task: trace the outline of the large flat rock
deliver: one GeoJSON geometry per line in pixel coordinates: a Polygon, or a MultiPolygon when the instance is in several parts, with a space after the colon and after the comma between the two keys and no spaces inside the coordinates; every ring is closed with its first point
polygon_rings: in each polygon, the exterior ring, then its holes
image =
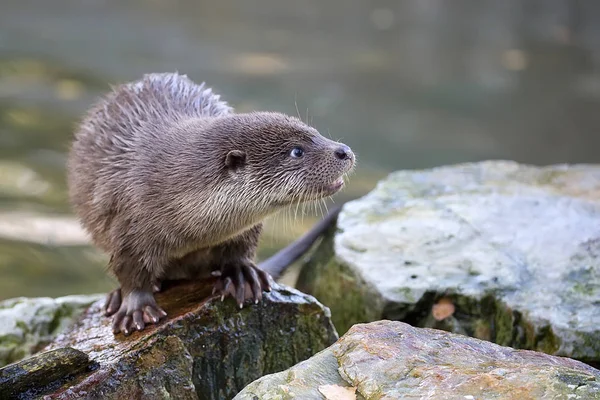
{"type": "Polygon", "coordinates": [[[240,311],[230,298],[222,302],[211,295],[212,281],[177,284],[156,295],[158,302],[168,314],[167,319],[127,337],[113,334],[110,327],[111,319],[103,316],[103,300],[93,303],[74,326],[58,336],[44,351],[20,362],[0,369],[0,397],[23,398],[35,394],[47,399],[85,398],[90,399],[219,399],[231,398],[246,385],[263,375],[283,370],[306,359],[336,341],[337,334],[331,322],[329,311],[312,297],[281,285],[273,284],[275,290],[265,294],[261,303],[248,305],[240,311]]]}
{"type": "Polygon", "coordinates": [[[385,319],[401,320],[420,327],[435,327],[492,341],[504,345],[572,357],[594,363],[600,362],[600,166],[587,165],[535,167],[500,161],[457,165],[421,171],[402,171],[393,173],[364,198],[346,204],[339,217],[337,234],[322,243],[299,277],[298,288],[314,295],[331,309],[335,326],[341,334],[355,323],[385,319]]]}
{"type": "Polygon", "coordinates": [[[392,321],[379,321],[368,324],[356,324],[335,344],[311,358],[285,371],[263,377],[249,385],[234,398],[235,400],[316,399],[337,400],[390,399],[509,399],[522,400],[545,399],[600,399],[600,371],[575,360],[524,350],[517,350],[477,339],[438,330],[416,328],[404,323],[392,321]]]}

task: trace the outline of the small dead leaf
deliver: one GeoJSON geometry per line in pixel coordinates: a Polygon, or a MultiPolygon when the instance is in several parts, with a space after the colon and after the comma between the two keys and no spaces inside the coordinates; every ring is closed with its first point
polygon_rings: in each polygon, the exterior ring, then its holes
{"type": "Polygon", "coordinates": [[[328,400],[356,400],[356,387],[344,387],[337,385],[321,385],[318,389],[321,394],[328,400]]]}
{"type": "Polygon", "coordinates": [[[432,313],[434,318],[439,321],[443,320],[451,316],[455,311],[455,307],[451,300],[447,297],[439,300],[432,308],[432,313]]]}

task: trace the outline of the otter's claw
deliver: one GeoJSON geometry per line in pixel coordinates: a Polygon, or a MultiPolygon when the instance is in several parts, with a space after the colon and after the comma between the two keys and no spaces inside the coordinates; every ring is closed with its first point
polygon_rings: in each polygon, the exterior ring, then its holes
{"type": "Polygon", "coordinates": [[[110,316],[119,310],[122,301],[121,296],[121,289],[117,288],[109,293],[107,296],[105,304],[105,315],[110,316]]]}
{"type": "Polygon", "coordinates": [[[213,289],[213,294],[220,294],[222,302],[226,296],[230,296],[234,298],[239,308],[243,308],[243,304],[246,299],[252,299],[255,304],[262,300],[262,290],[269,292],[271,289],[268,274],[252,264],[241,264],[231,264],[223,268],[219,279],[213,289]]]}
{"type": "Polygon", "coordinates": [[[126,336],[135,330],[140,331],[144,329],[146,324],[153,324],[158,323],[160,319],[166,316],[166,312],[157,305],[151,292],[141,291],[137,290],[132,292],[124,298],[118,311],[113,318],[112,328],[114,333],[123,332],[126,336]]]}

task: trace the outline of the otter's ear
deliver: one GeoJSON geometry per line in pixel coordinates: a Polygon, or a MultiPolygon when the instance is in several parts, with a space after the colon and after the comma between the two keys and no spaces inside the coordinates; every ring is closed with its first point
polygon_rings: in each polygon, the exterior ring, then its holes
{"type": "Polygon", "coordinates": [[[240,150],[232,150],[227,154],[225,162],[226,166],[231,170],[237,170],[241,168],[245,165],[246,161],[246,153],[240,150]]]}

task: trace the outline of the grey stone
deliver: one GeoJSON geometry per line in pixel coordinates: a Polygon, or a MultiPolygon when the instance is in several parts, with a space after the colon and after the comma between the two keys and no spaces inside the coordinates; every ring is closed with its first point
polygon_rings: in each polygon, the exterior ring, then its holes
{"type": "Polygon", "coordinates": [[[297,288],[313,295],[330,308],[338,331],[342,333],[355,323],[386,319],[405,321],[415,326],[439,328],[488,340],[504,345],[571,357],[593,363],[600,361],[600,166],[586,165],[535,167],[500,160],[451,166],[421,171],[400,171],[392,174],[365,197],[346,204],[339,217],[337,234],[322,243],[300,274],[297,288]],[[436,316],[434,305],[442,298],[455,309],[448,315],[436,316]]]}
{"type": "Polygon", "coordinates": [[[397,321],[379,321],[371,323],[355,325],[335,344],[307,360],[285,371],[265,376],[250,384],[237,395],[233,400],[300,400],[317,399],[342,400],[423,398],[434,399],[600,399],[600,371],[578,361],[527,350],[517,350],[470,337],[427,328],[415,328],[397,321]],[[339,394],[326,396],[335,388],[339,394]]]}

